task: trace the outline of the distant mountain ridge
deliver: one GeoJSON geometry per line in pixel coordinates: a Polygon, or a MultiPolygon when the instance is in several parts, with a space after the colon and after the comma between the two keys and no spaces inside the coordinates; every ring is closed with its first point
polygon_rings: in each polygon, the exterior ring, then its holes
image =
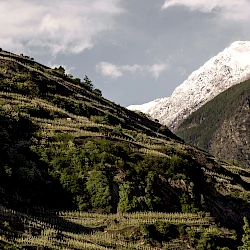
{"type": "Polygon", "coordinates": [[[186,142],[210,152],[218,157],[237,163],[245,167],[250,167],[250,86],[250,80],[249,80],[232,87],[220,94],[210,101],[194,112],[181,123],[176,132],[178,136],[185,140],[186,142]]]}
{"type": "Polygon", "coordinates": [[[168,126],[173,132],[178,128],[179,124],[193,112],[222,92],[234,85],[242,82],[250,78],[250,41],[238,41],[233,43],[227,48],[214,57],[212,58],[201,67],[190,75],[181,85],[176,88],[170,97],[162,98],[140,105],[132,105],[126,108],[133,110],[138,110],[149,114],[152,118],[157,119],[163,124],[168,126]]]}

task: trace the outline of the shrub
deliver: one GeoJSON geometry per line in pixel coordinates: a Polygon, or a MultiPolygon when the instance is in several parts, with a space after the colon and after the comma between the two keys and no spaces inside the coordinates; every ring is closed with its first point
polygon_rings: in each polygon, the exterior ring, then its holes
{"type": "Polygon", "coordinates": [[[112,135],[118,136],[122,136],[123,134],[121,125],[118,125],[114,127],[112,133],[112,135]]]}
{"type": "Polygon", "coordinates": [[[101,90],[97,89],[93,89],[95,90],[93,91],[96,95],[101,97],[102,95],[102,94],[101,90]]]}
{"type": "Polygon", "coordinates": [[[180,234],[176,225],[171,224],[166,222],[158,221],[153,224],[148,224],[150,225],[144,224],[140,225],[140,229],[144,234],[144,239],[147,243],[151,243],[151,244],[156,241],[162,244],[164,242],[170,241],[172,239],[178,238],[180,234]]]}
{"type": "Polygon", "coordinates": [[[244,233],[242,237],[242,242],[244,244],[237,249],[241,250],[249,250],[250,248],[250,229],[248,220],[245,216],[244,218],[244,225],[243,227],[244,233]]]}

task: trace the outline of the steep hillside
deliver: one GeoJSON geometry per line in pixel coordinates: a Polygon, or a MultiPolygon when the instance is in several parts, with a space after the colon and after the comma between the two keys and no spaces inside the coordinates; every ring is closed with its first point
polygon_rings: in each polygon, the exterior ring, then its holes
{"type": "Polygon", "coordinates": [[[152,118],[157,119],[163,124],[167,125],[173,132],[178,128],[179,124],[193,112],[222,92],[234,85],[244,81],[250,78],[250,41],[239,41],[231,44],[231,46],[212,58],[201,67],[190,75],[186,81],[176,88],[170,97],[158,99],[154,101],[141,105],[132,105],[127,108],[134,110],[139,110],[150,115],[152,118]]]}
{"type": "Polygon", "coordinates": [[[229,163],[218,160],[209,154],[186,144],[165,127],[149,119],[143,114],[133,112],[102,98],[100,90],[95,89],[88,77],[83,80],[67,75],[62,67],[51,69],[40,64],[29,58],[2,51],[0,55],[0,146],[1,150],[0,163],[1,231],[0,244],[13,244],[22,249],[86,249],[149,249],[155,246],[161,249],[168,244],[169,249],[187,249],[187,246],[204,246],[199,249],[208,249],[207,246],[236,248],[240,243],[240,235],[244,216],[250,217],[250,173],[229,163]],[[73,214],[64,214],[66,210],[76,210],[73,214]],[[238,240],[235,239],[232,229],[237,230],[238,240]],[[174,236],[168,232],[175,232],[174,236]]]}
{"type": "Polygon", "coordinates": [[[210,152],[218,157],[229,160],[233,162],[238,163],[246,167],[250,167],[250,80],[232,87],[219,95],[195,112],[186,119],[183,122],[179,127],[177,134],[187,142],[198,147],[210,152]]]}

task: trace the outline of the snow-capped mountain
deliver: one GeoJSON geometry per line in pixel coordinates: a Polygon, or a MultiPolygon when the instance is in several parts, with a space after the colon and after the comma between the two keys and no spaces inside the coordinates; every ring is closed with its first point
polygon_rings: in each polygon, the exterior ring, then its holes
{"type": "Polygon", "coordinates": [[[250,78],[250,41],[237,41],[216,56],[212,58],[201,67],[190,75],[181,85],[176,88],[170,97],[162,98],[140,105],[132,105],[127,108],[131,110],[138,110],[150,114],[152,118],[157,119],[162,123],[166,125],[173,131],[177,128],[181,121],[193,112],[222,92],[234,85],[244,81],[250,78]]]}

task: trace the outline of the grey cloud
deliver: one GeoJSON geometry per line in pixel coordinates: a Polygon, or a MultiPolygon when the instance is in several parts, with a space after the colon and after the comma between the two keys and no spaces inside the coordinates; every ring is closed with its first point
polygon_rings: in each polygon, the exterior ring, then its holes
{"type": "Polygon", "coordinates": [[[165,0],[165,2],[162,7],[162,9],[167,9],[174,6],[185,6],[192,10],[197,10],[203,12],[213,12],[216,14],[220,15],[222,18],[230,20],[245,21],[249,19],[250,15],[250,4],[249,0],[213,0],[215,1],[207,0],[201,0],[203,1],[197,0],[165,0]]]}
{"type": "Polygon", "coordinates": [[[114,28],[115,24],[114,17],[124,12],[118,5],[120,0],[84,0],[80,1],[76,0],[67,1],[65,0],[41,1],[15,0],[1,2],[1,8],[5,11],[2,11],[0,18],[1,23],[0,30],[1,35],[0,40],[1,46],[6,49],[18,52],[26,50],[30,47],[32,52],[41,51],[41,47],[53,54],[61,53],[79,53],[87,49],[91,49],[94,45],[96,35],[114,28]]]}

